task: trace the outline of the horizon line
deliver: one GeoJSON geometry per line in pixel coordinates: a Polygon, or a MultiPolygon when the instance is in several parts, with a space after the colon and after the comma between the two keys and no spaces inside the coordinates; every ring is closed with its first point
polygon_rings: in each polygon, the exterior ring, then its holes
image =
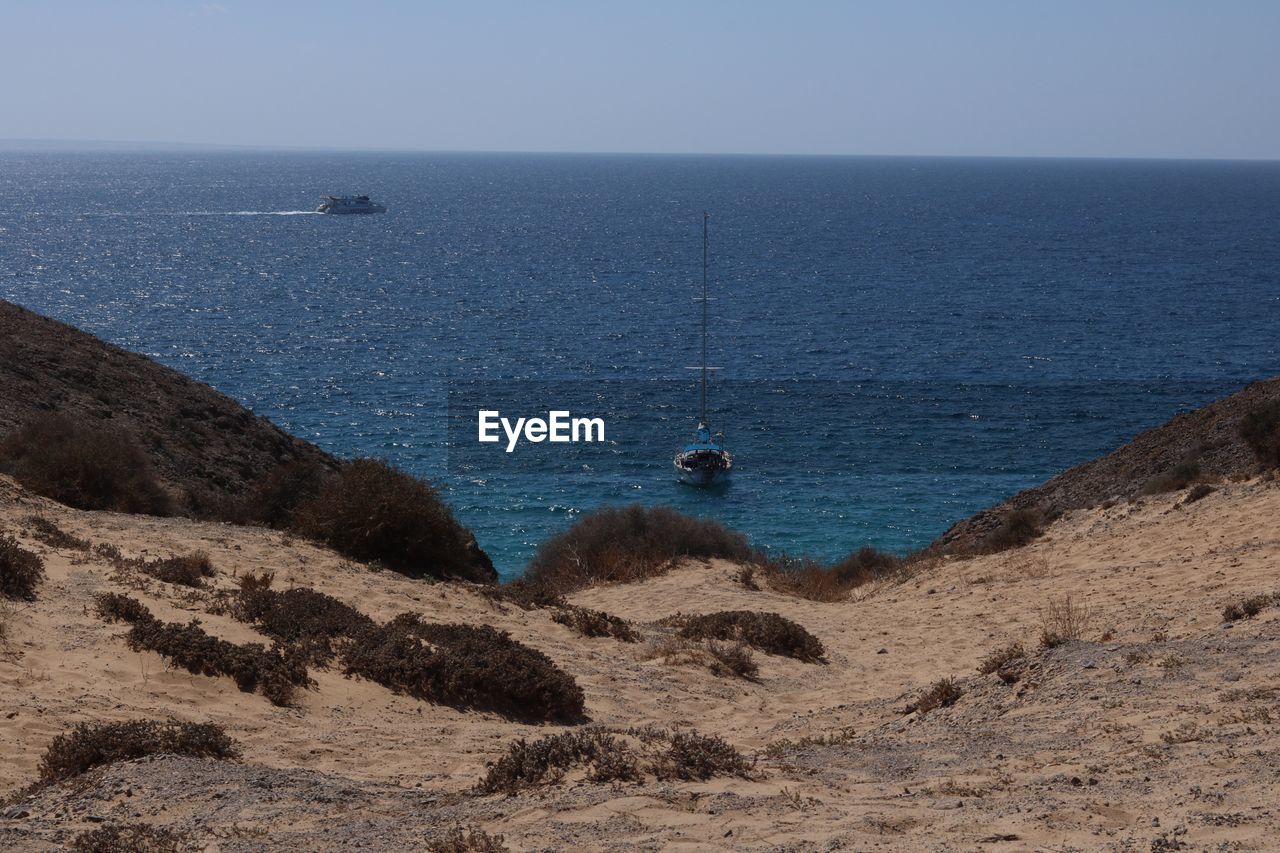
{"type": "Polygon", "coordinates": [[[189,151],[220,152],[264,152],[406,154],[466,154],[575,156],[723,157],[796,158],[844,158],[1073,160],[1265,163],[1280,162],[1280,157],[1242,157],[1195,155],[1087,154],[950,154],[904,153],[703,151],[570,150],[542,149],[371,147],[348,148],[291,144],[186,142],[182,141],[77,139],[24,137],[0,138],[0,153],[25,152],[37,153],[62,151],[135,152],[189,151]]]}

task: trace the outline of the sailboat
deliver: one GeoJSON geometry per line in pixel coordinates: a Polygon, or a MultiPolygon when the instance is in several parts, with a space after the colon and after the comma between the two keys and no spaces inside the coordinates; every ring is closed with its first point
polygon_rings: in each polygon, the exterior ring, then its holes
{"type": "Polygon", "coordinates": [[[699,422],[693,440],[674,456],[674,465],[679,481],[694,486],[713,486],[727,482],[733,466],[733,458],[723,445],[723,434],[712,434],[708,413],[707,402],[708,372],[714,368],[707,367],[708,313],[708,226],[709,214],[704,211],[702,282],[702,363],[699,369],[701,373],[700,406],[699,422]]]}

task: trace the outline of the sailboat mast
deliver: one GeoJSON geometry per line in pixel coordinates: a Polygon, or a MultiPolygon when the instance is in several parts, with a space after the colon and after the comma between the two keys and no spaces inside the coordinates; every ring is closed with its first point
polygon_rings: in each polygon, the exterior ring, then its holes
{"type": "Polygon", "coordinates": [[[708,323],[708,226],[709,214],[704,210],[703,258],[702,271],[703,295],[702,300],[702,340],[701,385],[701,423],[709,427],[707,416],[707,345],[708,323]]]}

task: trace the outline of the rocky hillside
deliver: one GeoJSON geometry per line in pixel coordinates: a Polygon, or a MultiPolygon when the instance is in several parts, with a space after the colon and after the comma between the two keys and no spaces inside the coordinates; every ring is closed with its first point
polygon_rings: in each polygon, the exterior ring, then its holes
{"type": "Polygon", "coordinates": [[[0,299],[0,436],[45,414],[55,413],[92,426],[106,426],[133,437],[149,458],[165,488],[173,495],[180,512],[205,517],[216,515],[215,508],[244,493],[249,483],[281,463],[301,461],[336,467],[336,460],[314,445],[290,435],[214,389],[140,355],[131,353],[72,327],[0,299]]]}
{"type": "Polygon", "coordinates": [[[1243,416],[1280,401],[1280,377],[1252,383],[1236,393],[1201,408],[1174,416],[1169,422],[1140,434],[1130,442],[1113,452],[1070,469],[952,526],[932,547],[959,553],[978,544],[1014,510],[1037,510],[1051,515],[1074,509],[1097,506],[1109,501],[1132,498],[1150,487],[1158,479],[1184,466],[1197,473],[1191,478],[1212,481],[1250,476],[1258,471],[1258,459],[1240,436],[1239,425],[1243,416]]]}

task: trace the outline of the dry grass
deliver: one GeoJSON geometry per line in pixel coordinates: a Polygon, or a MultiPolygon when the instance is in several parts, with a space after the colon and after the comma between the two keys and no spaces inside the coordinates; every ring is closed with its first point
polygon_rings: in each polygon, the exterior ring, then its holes
{"type": "Polygon", "coordinates": [[[993,674],[1005,669],[1014,662],[1026,658],[1026,652],[1021,643],[1014,643],[1008,646],[992,651],[980,662],[977,668],[978,672],[984,674],[993,674]]]}
{"type": "Polygon", "coordinates": [[[1093,615],[1087,605],[1074,601],[1069,595],[1059,599],[1050,599],[1041,610],[1041,626],[1040,643],[1044,648],[1052,648],[1069,641],[1077,641],[1083,638],[1092,621],[1093,615]]]}
{"type": "Polygon", "coordinates": [[[819,602],[836,602],[846,600],[856,588],[883,578],[904,578],[919,565],[920,555],[901,558],[866,545],[837,563],[826,565],[812,559],[781,556],[761,559],[759,565],[746,574],[740,574],[738,581],[749,588],[754,585],[758,588],[756,572],[773,591],[819,602]]]}
{"type": "Polygon", "coordinates": [[[623,642],[634,643],[639,641],[640,637],[627,621],[607,613],[577,606],[566,605],[555,612],[552,616],[553,621],[570,628],[585,637],[609,637],[623,642]]]}
{"type": "Polygon", "coordinates": [[[853,589],[851,585],[844,583],[827,567],[815,561],[782,557],[762,564],[759,573],[769,588],[776,592],[818,602],[838,602],[848,599],[853,589]]]}
{"type": "Polygon", "coordinates": [[[1252,618],[1256,616],[1269,606],[1280,604],[1280,594],[1258,594],[1230,604],[1225,607],[1222,614],[1224,621],[1229,622],[1252,618]]]}
{"type": "Polygon", "coordinates": [[[935,682],[921,694],[917,700],[905,709],[906,713],[916,712],[922,715],[939,708],[949,707],[957,702],[963,696],[963,691],[955,680],[950,678],[943,678],[935,682]]]}
{"type": "Polygon", "coordinates": [[[70,848],[78,853],[178,853],[186,839],[180,834],[165,828],[139,823],[110,824],[86,831],[76,836],[70,848]]]}
{"type": "Polygon", "coordinates": [[[1007,565],[1010,573],[1029,579],[1042,579],[1048,577],[1052,574],[1052,567],[1045,557],[1018,553],[1007,565]]]}
{"type": "Polygon", "coordinates": [[[505,853],[509,850],[502,835],[492,835],[479,828],[456,826],[441,839],[427,843],[425,849],[427,853],[505,853]]]}
{"type": "Polygon", "coordinates": [[[666,666],[692,665],[704,668],[717,677],[735,677],[754,682],[758,675],[758,667],[749,647],[741,643],[723,643],[712,640],[703,642],[676,635],[669,635],[650,642],[640,653],[641,660],[659,660],[666,666]]]}

